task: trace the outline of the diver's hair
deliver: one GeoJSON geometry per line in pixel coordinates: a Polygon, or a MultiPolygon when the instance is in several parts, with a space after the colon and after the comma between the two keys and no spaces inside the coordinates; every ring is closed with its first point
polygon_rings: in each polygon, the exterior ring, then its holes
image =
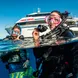
{"type": "Polygon", "coordinates": [[[16,27],[17,28],[21,31],[21,28],[16,24],[15,24],[12,29],[13,31],[16,27]]]}
{"type": "Polygon", "coordinates": [[[51,10],[51,13],[55,12],[59,14],[62,20],[62,13],[61,12],[57,10],[53,10],[52,12],[51,10]]]}

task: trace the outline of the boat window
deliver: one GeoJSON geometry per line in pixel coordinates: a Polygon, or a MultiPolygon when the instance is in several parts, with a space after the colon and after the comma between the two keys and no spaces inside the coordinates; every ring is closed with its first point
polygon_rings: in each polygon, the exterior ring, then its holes
{"type": "Polygon", "coordinates": [[[78,36],[78,31],[74,31],[75,35],[78,36]]]}
{"type": "Polygon", "coordinates": [[[38,14],[30,15],[26,15],[26,17],[33,17],[40,16],[38,17],[42,16],[46,16],[51,14],[49,13],[45,13],[47,14],[38,14]]]}
{"type": "Polygon", "coordinates": [[[73,21],[67,21],[66,24],[69,25],[74,25],[77,24],[73,21]]]}
{"type": "Polygon", "coordinates": [[[76,23],[78,26],[78,21],[76,23]]]}
{"type": "Polygon", "coordinates": [[[28,28],[33,29],[31,28],[36,28],[36,26],[31,26],[33,25],[29,26],[25,25],[27,26],[21,26],[23,25],[19,26],[23,28],[28,28]]]}
{"type": "Polygon", "coordinates": [[[26,22],[21,22],[23,23],[17,23],[17,25],[26,25],[26,22]]]}
{"type": "Polygon", "coordinates": [[[33,21],[21,23],[18,23],[18,25],[25,25],[36,24],[42,23],[46,23],[45,20],[40,20],[42,21],[33,21]]]}

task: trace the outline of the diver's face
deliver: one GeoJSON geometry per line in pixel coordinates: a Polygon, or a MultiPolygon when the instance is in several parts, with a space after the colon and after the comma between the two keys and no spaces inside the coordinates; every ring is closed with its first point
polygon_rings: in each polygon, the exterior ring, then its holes
{"type": "Polygon", "coordinates": [[[48,21],[49,27],[50,25],[50,29],[54,29],[56,26],[60,24],[61,20],[61,18],[59,14],[55,12],[54,12],[50,14],[48,21]]]}
{"type": "Polygon", "coordinates": [[[17,38],[20,34],[20,30],[18,28],[14,28],[14,30],[12,32],[12,36],[13,40],[17,39],[17,38]]]}

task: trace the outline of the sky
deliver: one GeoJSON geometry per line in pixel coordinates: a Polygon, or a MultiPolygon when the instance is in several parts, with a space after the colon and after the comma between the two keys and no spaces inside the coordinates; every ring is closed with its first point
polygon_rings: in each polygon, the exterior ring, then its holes
{"type": "MultiPolygon", "coordinates": [[[[29,14],[33,12],[37,12],[37,8],[40,8],[41,10],[41,12],[51,12],[53,10],[58,10],[62,12],[67,11],[69,12],[74,16],[78,17],[78,0],[0,0],[0,39],[6,37],[6,35],[8,35],[6,31],[5,32],[5,27],[13,26],[15,23],[17,21],[21,18],[27,16],[25,15],[29,14]]],[[[2,78],[4,78],[4,76],[6,76],[6,78],[8,78],[8,74],[7,76],[8,73],[6,69],[5,70],[5,66],[1,61],[0,64],[0,74],[2,78]],[[6,75],[1,75],[4,74],[5,72],[5,74],[6,75]]]]}
{"type": "Polygon", "coordinates": [[[53,10],[58,10],[62,12],[66,11],[70,12],[73,16],[78,16],[78,5],[77,7],[78,3],[78,0],[0,0],[0,39],[6,37],[4,36],[8,35],[6,31],[5,32],[5,27],[9,27],[14,25],[16,21],[17,21],[21,18],[27,15],[28,14],[32,13],[33,12],[37,12],[37,8],[40,8],[41,10],[41,12],[51,12],[53,10]]]}

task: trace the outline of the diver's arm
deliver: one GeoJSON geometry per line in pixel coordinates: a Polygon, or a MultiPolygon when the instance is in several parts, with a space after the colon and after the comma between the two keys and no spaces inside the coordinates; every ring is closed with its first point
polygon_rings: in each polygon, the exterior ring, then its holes
{"type": "Polygon", "coordinates": [[[11,40],[13,38],[10,36],[6,36],[6,37],[2,39],[4,40],[11,40]]]}
{"type": "Polygon", "coordinates": [[[71,39],[76,37],[74,32],[72,30],[68,29],[61,35],[65,38],[65,40],[71,39]]]}
{"type": "Polygon", "coordinates": [[[39,39],[37,40],[32,40],[34,41],[34,45],[37,47],[40,46],[40,42],[39,39]]]}
{"type": "Polygon", "coordinates": [[[27,68],[29,65],[29,59],[27,59],[23,64],[23,68],[27,68]]]}

